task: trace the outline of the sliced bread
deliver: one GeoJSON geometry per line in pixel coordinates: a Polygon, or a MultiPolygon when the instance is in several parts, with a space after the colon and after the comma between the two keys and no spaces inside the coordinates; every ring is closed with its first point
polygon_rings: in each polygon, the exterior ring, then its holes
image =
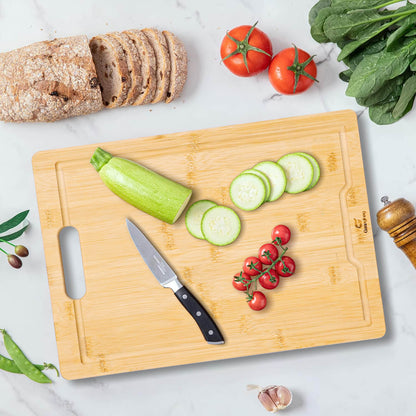
{"type": "Polygon", "coordinates": [[[141,75],[143,80],[141,90],[137,99],[132,105],[138,105],[151,103],[155,95],[156,89],[156,60],[154,51],[145,34],[135,28],[124,32],[128,36],[129,36],[138,51],[141,61],[141,75]]]}
{"type": "Polygon", "coordinates": [[[70,37],[35,43],[16,50],[0,54],[0,119],[4,121],[24,122],[31,121],[51,122],[60,119],[97,112],[102,109],[102,98],[98,84],[96,72],[86,36],[70,37]]]}
{"type": "Polygon", "coordinates": [[[146,36],[154,50],[156,59],[156,92],[152,103],[157,103],[161,101],[165,101],[167,97],[167,94],[170,82],[170,71],[171,73],[169,54],[167,42],[163,34],[156,29],[147,28],[142,30],[142,31],[146,36]]]}
{"type": "Polygon", "coordinates": [[[163,34],[167,42],[170,60],[171,69],[169,85],[166,98],[166,103],[168,103],[179,97],[183,89],[187,76],[187,54],[183,43],[172,33],[168,31],[162,31],[163,34]]]}
{"type": "Polygon", "coordinates": [[[142,86],[143,81],[141,73],[141,62],[140,55],[138,50],[128,35],[124,33],[114,32],[108,34],[113,37],[120,42],[123,48],[123,51],[127,57],[127,63],[131,80],[131,86],[126,98],[122,106],[129,105],[133,104],[139,96],[142,86]]]}
{"type": "Polygon", "coordinates": [[[90,46],[92,55],[96,69],[104,104],[108,108],[117,107],[122,105],[125,101],[130,90],[131,83],[131,79],[127,62],[127,57],[120,42],[110,35],[99,35],[92,38],[90,42],[90,46]]]}

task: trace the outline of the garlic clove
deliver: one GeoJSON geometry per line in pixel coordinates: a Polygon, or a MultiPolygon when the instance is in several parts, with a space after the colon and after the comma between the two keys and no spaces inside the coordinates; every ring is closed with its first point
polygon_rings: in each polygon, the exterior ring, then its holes
{"type": "Polygon", "coordinates": [[[270,412],[274,412],[278,410],[277,409],[275,403],[271,398],[268,393],[264,391],[260,391],[258,395],[258,398],[261,403],[266,410],[270,412]]]}
{"type": "Polygon", "coordinates": [[[283,386],[274,386],[275,387],[271,389],[267,392],[271,398],[276,405],[276,406],[279,410],[283,409],[287,407],[291,404],[292,400],[292,395],[290,391],[290,390],[283,386]]]}
{"type": "Polygon", "coordinates": [[[289,389],[283,386],[268,386],[260,390],[258,398],[267,411],[275,413],[279,410],[284,409],[290,405],[292,401],[292,395],[289,389]]]}

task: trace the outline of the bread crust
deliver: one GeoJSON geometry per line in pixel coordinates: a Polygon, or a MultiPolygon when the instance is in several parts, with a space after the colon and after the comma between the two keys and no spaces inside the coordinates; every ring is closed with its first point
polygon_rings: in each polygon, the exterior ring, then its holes
{"type": "MultiPolygon", "coordinates": [[[[120,86],[117,92],[112,97],[109,101],[104,99],[104,105],[108,108],[120,107],[125,101],[130,90],[131,84],[131,77],[129,71],[127,60],[127,57],[120,42],[116,39],[108,34],[103,35],[97,35],[90,40],[90,46],[93,58],[95,60],[95,53],[99,43],[104,43],[107,47],[111,49],[114,55],[113,66],[115,65],[114,69],[120,82],[120,86]]],[[[103,80],[100,80],[100,76],[98,73],[98,79],[101,85],[103,80]]],[[[94,60],[94,62],[97,67],[97,64],[94,60]]]]}
{"type": "Polygon", "coordinates": [[[163,34],[167,42],[171,66],[170,81],[165,103],[168,103],[179,97],[181,94],[187,78],[187,53],[184,44],[172,33],[168,31],[162,31],[163,34]]]}
{"type": "Polygon", "coordinates": [[[74,36],[35,43],[16,50],[0,54],[0,119],[9,122],[30,122],[34,121],[47,122],[96,112],[102,109],[103,105],[96,72],[86,36],[74,36]]]}
{"type": "Polygon", "coordinates": [[[170,81],[170,72],[171,72],[168,46],[165,37],[159,30],[152,28],[146,28],[141,30],[148,39],[154,50],[156,59],[156,91],[154,99],[152,100],[152,104],[167,100],[166,99],[170,81]]]}

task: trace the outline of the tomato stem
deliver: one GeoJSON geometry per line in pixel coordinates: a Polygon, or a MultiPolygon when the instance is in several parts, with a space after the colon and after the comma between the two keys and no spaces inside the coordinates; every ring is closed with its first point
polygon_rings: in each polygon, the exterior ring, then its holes
{"type": "Polygon", "coordinates": [[[309,74],[305,69],[308,64],[312,61],[315,55],[311,56],[305,61],[302,63],[299,62],[299,59],[298,50],[295,44],[293,46],[295,50],[295,56],[294,61],[292,65],[287,67],[287,69],[295,73],[295,81],[293,93],[295,93],[299,80],[300,76],[302,75],[316,82],[319,82],[316,78],[309,74]]]}
{"type": "Polygon", "coordinates": [[[227,32],[226,36],[233,41],[236,45],[236,49],[228,55],[221,60],[224,61],[229,58],[237,54],[241,53],[243,57],[244,63],[248,73],[250,72],[247,61],[247,54],[250,50],[265,54],[270,57],[272,56],[265,51],[259,48],[253,46],[249,44],[249,39],[252,33],[258,22],[258,20],[250,29],[247,33],[244,39],[241,41],[233,37],[227,32]]]}
{"type": "Polygon", "coordinates": [[[251,280],[246,284],[246,288],[247,288],[245,292],[247,296],[247,302],[249,302],[253,297],[251,292],[249,291],[253,291],[252,286],[254,283],[256,287],[257,285],[257,281],[264,275],[268,273],[271,278],[273,278],[273,276],[269,273],[272,268],[280,261],[282,262],[284,266],[283,271],[287,272],[289,270],[285,264],[283,260],[283,257],[288,249],[288,247],[283,247],[281,243],[281,240],[278,236],[274,241],[277,243],[282,250],[281,254],[264,270],[258,275],[257,276],[253,276],[251,280]],[[284,270],[286,267],[287,271],[284,270]]]}

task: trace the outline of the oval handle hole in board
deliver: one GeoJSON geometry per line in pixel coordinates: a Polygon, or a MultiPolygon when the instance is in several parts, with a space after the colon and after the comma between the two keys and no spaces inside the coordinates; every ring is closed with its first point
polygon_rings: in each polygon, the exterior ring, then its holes
{"type": "Polygon", "coordinates": [[[80,244],[79,234],[76,228],[69,226],[62,229],[59,233],[59,241],[61,253],[61,257],[64,274],[66,295],[73,299],[80,299],[85,295],[86,291],[85,279],[80,244]]]}

